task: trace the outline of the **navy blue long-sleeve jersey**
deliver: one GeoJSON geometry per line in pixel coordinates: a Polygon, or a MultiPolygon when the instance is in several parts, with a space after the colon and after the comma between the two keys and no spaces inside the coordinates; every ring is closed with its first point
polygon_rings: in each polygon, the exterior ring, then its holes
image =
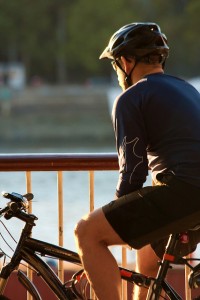
{"type": "Polygon", "coordinates": [[[192,85],[181,79],[160,73],[150,74],[128,89],[117,98],[113,106],[112,119],[115,132],[119,163],[119,179],[116,191],[116,196],[119,197],[142,187],[148,173],[149,168],[152,172],[152,177],[154,182],[156,182],[156,174],[163,172],[171,172],[184,181],[194,185],[200,187],[200,94],[192,85]]]}

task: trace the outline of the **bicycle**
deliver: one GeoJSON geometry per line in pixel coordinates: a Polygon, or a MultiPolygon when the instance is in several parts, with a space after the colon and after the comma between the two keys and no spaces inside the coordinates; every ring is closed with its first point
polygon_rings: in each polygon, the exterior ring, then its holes
{"type": "MultiPolygon", "coordinates": [[[[81,262],[78,254],[70,250],[31,237],[33,227],[36,225],[37,216],[27,212],[29,203],[33,198],[33,194],[30,193],[23,195],[16,193],[10,193],[4,192],[3,197],[10,200],[3,209],[0,209],[0,216],[4,216],[5,219],[8,220],[14,217],[25,223],[14,252],[8,264],[3,265],[0,274],[0,299],[6,299],[5,290],[6,286],[11,275],[14,270],[18,268],[18,280],[26,289],[30,293],[34,300],[42,300],[39,292],[23,271],[19,269],[20,264],[24,261],[41,276],[57,297],[61,300],[72,300],[79,299],[92,300],[88,291],[89,284],[83,269],[81,267],[81,262]],[[62,283],[55,271],[41,258],[46,256],[66,261],[79,266],[81,269],[73,274],[71,278],[66,282],[62,283]]],[[[179,234],[172,234],[169,239],[164,256],[160,264],[159,270],[156,278],[149,277],[131,270],[119,266],[121,278],[129,283],[144,287],[148,289],[147,300],[158,300],[163,289],[165,293],[164,299],[181,300],[180,296],[169,283],[165,280],[168,270],[172,264],[181,264],[189,266],[191,270],[189,278],[189,284],[190,288],[196,288],[200,286],[200,263],[193,267],[186,258],[173,256],[177,241],[181,238],[179,234]]],[[[2,250],[1,256],[7,256],[2,250]]]]}

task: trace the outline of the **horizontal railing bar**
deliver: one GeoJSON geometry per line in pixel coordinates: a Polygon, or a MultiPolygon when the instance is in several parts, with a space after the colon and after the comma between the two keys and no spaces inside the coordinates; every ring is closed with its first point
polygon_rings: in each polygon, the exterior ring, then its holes
{"type": "Polygon", "coordinates": [[[106,170],[118,170],[118,162],[116,153],[83,153],[85,154],[79,153],[66,153],[68,154],[60,153],[52,153],[54,154],[47,153],[43,154],[39,153],[37,154],[0,154],[0,171],[66,171],[64,170],[71,171],[106,170]]]}

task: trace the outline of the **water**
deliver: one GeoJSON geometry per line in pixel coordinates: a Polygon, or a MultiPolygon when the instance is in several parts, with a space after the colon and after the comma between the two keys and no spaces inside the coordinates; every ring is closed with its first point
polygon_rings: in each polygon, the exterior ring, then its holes
{"type": "MultiPolygon", "coordinates": [[[[33,237],[39,239],[50,242],[51,243],[58,244],[58,229],[57,176],[57,172],[32,172],[32,191],[34,195],[33,204],[33,212],[38,218],[36,225],[33,230],[33,237]]],[[[76,251],[73,232],[76,224],[82,216],[89,212],[89,173],[85,171],[83,172],[76,172],[70,171],[68,172],[63,172],[63,183],[64,213],[64,247],[74,251],[76,251]]],[[[95,171],[95,209],[111,201],[113,198],[118,177],[118,171],[95,171]]],[[[25,172],[0,172],[0,191],[17,192],[22,194],[26,192],[26,187],[25,172]]],[[[24,223],[21,221],[13,218],[13,219],[7,221],[3,218],[1,219],[15,238],[18,239],[20,233],[24,223]]],[[[15,248],[15,244],[2,224],[0,222],[0,232],[6,239],[6,240],[13,249],[15,248]]],[[[121,247],[113,247],[110,249],[120,264],[121,261],[121,247]]],[[[7,254],[11,255],[11,250],[6,244],[0,236],[0,246],[7,254]]],[[[128,262],[132,263],[135,259],[135,252],[127,249],[128,262]]],[[[0,207],[3,207],[7,200],[0,197],[0,207]]],[[[149,176],[145,185],[151,185],[151,178],[149,176]]]]}
{"type": "MultiPolygon", "coordinates": [[[[34,195],[33,204],[33,212],[38,218],[37,225],[33,230],[33,237],[47,241],[58,245],[58,233],[57,196],[57,172],[32,172],[32,191],[34,195]]],[[[64,222],[65,226],[64,231],[64,246],[69,249],[76,251],[73,233],[74,228],[76,224],[81,217],[89,212],[89,172],[71,172],[63,172],[63,179],[64,217],[64,222]]],[[[95,174],[95,209],[111,201],[113,198],[118,177],[118,171],[97,171],[95,174]]],[[[26,192],[25,179],[25,172],[0,172],[0,191],[16,192],[24,194],[26,192]]],[[[23,226],[23,222],[13,219],[7,221],[2,218],[2,220],[17,240],[23,226]]],[[[15,244],[9,236],[2,224],[0,224],[1,231],[14,249],[15,244]]],[[[112,247],[112,251],[119,262],[121,260],[120,247],[112,247]]],[[[7,245],[0,239],[0,246],[7,254],[11,252],[7,245]]],[[[133,251],[128,251],[129,260],[133,261],[135,256],[133,251]]],[[[0,198],[0,207],[3,207],[7,200],[4,198],[0,198]]]]}

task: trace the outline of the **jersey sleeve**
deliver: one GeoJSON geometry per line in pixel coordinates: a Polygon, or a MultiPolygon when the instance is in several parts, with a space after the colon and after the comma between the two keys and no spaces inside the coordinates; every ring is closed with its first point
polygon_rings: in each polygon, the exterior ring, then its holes
{"type": "Polygon", "coordinates": [[[123,94],[115,101],[113,108],[112,116],[113,124],[116,140],[116,145],[118,153],[119,169],[119,177],[117,186],[116,191],[116,196],[117,198],[141,188],[146,180],[146,176],[148,175],[148,167],[146,147],[146,134],[145,127],[140,108],[137,104],[133,102],[134,99],[128,97],[124,97],[123,94]]]}

